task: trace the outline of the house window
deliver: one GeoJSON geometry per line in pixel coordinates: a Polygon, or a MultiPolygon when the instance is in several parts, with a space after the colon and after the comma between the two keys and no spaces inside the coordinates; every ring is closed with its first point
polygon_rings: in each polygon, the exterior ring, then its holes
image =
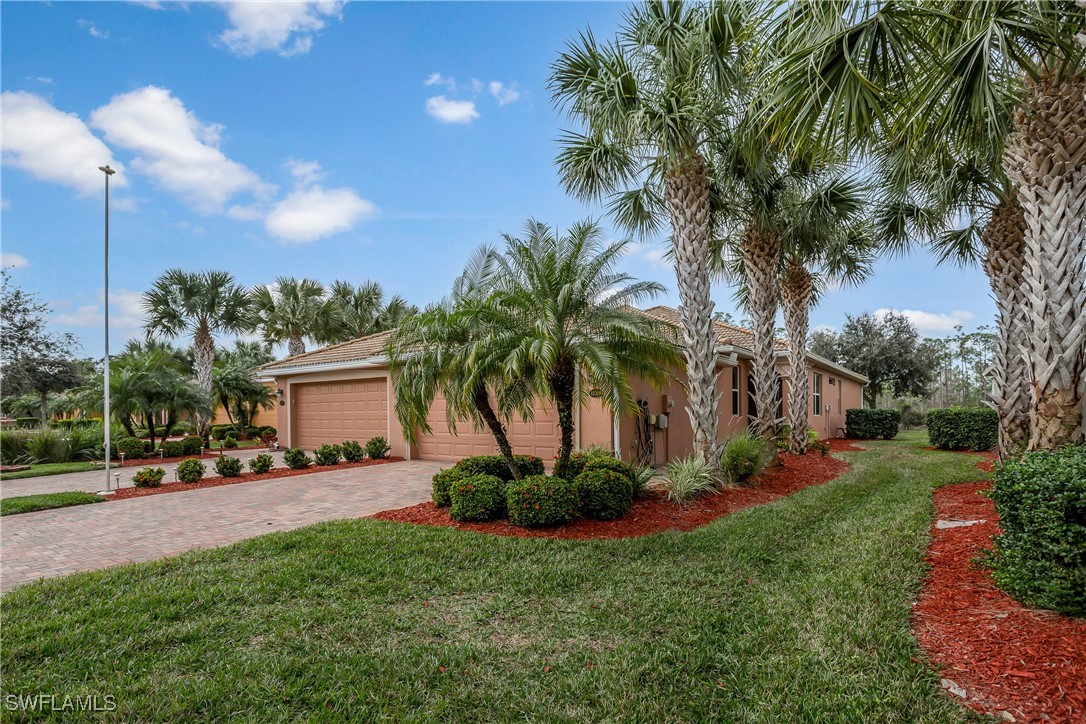
{"type": "Polygon", "coordinates": [[[738,365],[732,367],[732,386],[731,390],[732,406],[732,416],[739,416],[740,412],[740,386],[739,388],[740,373],[738,365]]]}
{"type": "Polygon", "coordinates": [[[812,396],[813,402],[813,416],[820,416],[822,409],[822,375],[816,372],[813,376],[813,392],[812,396]]]}

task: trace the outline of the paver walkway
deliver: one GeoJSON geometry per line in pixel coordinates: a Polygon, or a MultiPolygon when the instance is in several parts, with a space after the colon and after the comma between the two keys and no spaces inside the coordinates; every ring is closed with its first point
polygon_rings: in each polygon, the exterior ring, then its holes
{"type": "Polygon", "coordinates": [[[315,473],[300,476],[159,495],[0,517],[0,591],[29,581],[130,562],[152,560],[193,549],[223,545],[266,533],[288,530],[323,521],[365,516],[384,510],[414,505],[430,498],[432,475],[442,466],[437,462],[412,461],[315,473]]]}

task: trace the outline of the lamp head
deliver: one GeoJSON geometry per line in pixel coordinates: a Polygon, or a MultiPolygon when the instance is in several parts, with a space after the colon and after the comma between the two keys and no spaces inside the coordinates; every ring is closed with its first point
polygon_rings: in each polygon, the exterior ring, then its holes
{"type": "Polygon", "coordinates": [[[117,172],[108,165],[98,167],[100,171],[104,172],[108,176],[113,175],[117,172]]]}

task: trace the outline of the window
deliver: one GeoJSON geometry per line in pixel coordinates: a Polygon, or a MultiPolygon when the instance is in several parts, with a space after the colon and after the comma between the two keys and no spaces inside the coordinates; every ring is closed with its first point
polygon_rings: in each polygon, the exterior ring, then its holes
{"type": "Polygon", "coordinates": [[[813,416],[820,416],[822,411],[822,375],[818,373],[814,373],[813,378],[813,391],[812,395],[813,403],[813,416]]]}
{"type": "Polygon", "coordinates": [[[740,375],[738,364],[732,368],[732,386],[731,390],[732,406],[732,416],[739,416],[740,412],[740,389],[739,385],[740,375]]]}

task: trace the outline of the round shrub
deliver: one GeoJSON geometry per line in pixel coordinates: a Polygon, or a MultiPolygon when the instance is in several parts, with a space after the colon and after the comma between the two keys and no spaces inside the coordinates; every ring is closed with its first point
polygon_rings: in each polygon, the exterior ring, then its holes
{"type": "Polygon", "coordinates": [[[145,487],[152,488],[160,486],[165,475],[165,470],[161,467],[146,467],[136,472],[133,477],[133,482],[136,487],[144,488],[145,487]]]}
{"type": "Polygon", "coordinates": [[[345,461],[353,463],[361,462],[365,456],[365,451],[357,441],[349,440],[343,442],[340,446],[342,455],[345,461]]]}
{"type": "Polygon", "coordinates": [[[1031,452],[998,468],[991,494],[998,512],[1001,534],[994,538],[995,546],[989,558],[995,581],[1010,594],[1029,605],[1051,609],[1075,616],[1086,616],[1086,445],[1051,451],[1031,452]]]}
{"type": "Polygon", "coordinates": [[[333,444],[325,444],[318,447],[314,450],[314,456],[316,464],[322,466],[330,466],[338,464],[341,456],[341,449],[339,445],[333,444]]]}
{"type": "Polygon", "coordinates": [[[220,441],[224,440],[227,432],[234,429],[232,425],[214,425],[210,427],[210,436],[214,439],[220,441]]]}
{"type": "Polygon", "coordinates": [[[593,468],[586,466],[586,470],[575,479],[574,483],[579,501],[581,515],[599,520],[613,520],[625,514],[631,508],[633,497],[633,485],[628,475],[605,467],[593,468]]]}
{"type": "Polygon", "coordinates": [[[759,438],[747,432],[743,432],[732,437],[725,443],[721,456],[721,474],[725,481],[734,484],[744,482],[762,472],[770,460],[770,451],[766,444],[759,438]]]}
{"type": "MultiPolygon", "coordinates": [[[[498,477],[507,482],[513,479],[513,475],[504,457],[500,455],[488,455],[484,456],[473,456],[459,460],[455,467],[468,476],[483,474],[498,477]]],[[[514,462],[522,477],[533,475],[542,475],[544,471],[544,464],[541,457],[527,455],[514,455],[514,462]]]]}
{"type": "Polygon", "coordinates": [[[241,433],[235,429],[230,429],[225,432],[224,439],[227,440],[232,440],[236,441],[241,438],[241,433]]]}
{"type": "Polygon", "coordinates": [[[900,415],[899,410],[883,409],[854,408],[846,410],[846,437],[854,439],[873,439],[881,437],[888,440],[894,438],[899,431],[900,415]]]}
{"type": "Polygon", "coordinates": [[[179,457],[185,455],[184,447],[182,441],[168,441],[161,442],[160,449],[164,457],[179,457]]]}
{"type": "Polygon", "coordinates": [[[191,435],[184,437],[181,441],[183,455],[193,455],[201,453],[203,446],[203,442],[200,437],[191,435]]]}
{"type": "Polygon", "coordinates": [[[433,476],[432,481],[433,488],[432,497],[435,504],[439,507],[448,507],[451,503],[449,491],[452,483],[468,476],[464,472],[454,467],[453,469],[441,470],[433,476]]]}
{"type": "Polygon", "coordinates": [[[596,457],[588,460],[585,465],[583,473],[593,470],[608,470],[623,475],[633,483],[633,471],[631,466],[617,459],[610,457],[596,457]]]}
{"type": "Polygon", "coordinates": [[[505,496],[506,482],[497,477],[488,475],[476,475],[458,479],[449,484],[450,510],[450,517],[458,521],[485,521],[500,517],[504,514],[506,505],[505,496]]]}
{"type": "Polygon", "coordinates": [[[245,427],[245,437],[249,439],[260,439],[261,435],[261,428],[253,426],[245,427]]]}
{"type": "Polygon", "coordinates": [[[227,437],[223,442],[223,446],[227,449],[235,449],[239,447],[238,442],[236,438],[231,437],[227,437]]]}
{"type": "Polygon", "coordinates": [[[142,440],[132,437],[122,437],[112,442],[111,447],[111,456],[118,460],[121,453],[123,453],[126,460],[141,459],[144,457],[144,445],[142,440]]]}
{"type": "Polygon", "coordinates": [[[381,436],[376,436],[367,441],[365,447],[366,455],[372,459],[380,459],[387,458],[391,448],[385,438],[381,436]]]}
{"type": "Polygon", "coordinates": [[[260,428],[262,437],[264,435],[270,435],[274,436],[277,435],[277,429],[273,426],[268,425],[260,428]]]}
{"type": "Polygon", "coordinates": [[[261,474],[269,472],[272,468],[274,464],[274,459],[270,454],[262,453],[249,460],[248,465],[251,472],[257,474],[261,474]]]}
{"type": "Polygon", "coordinates": [[[230,456],[220,455],[216,460],[214,466],[217,473],[223,477],[237,477],[241,475],[242,471],[242,461],[238,458],[230,456]]]}
{"type": "Polygon", "coordinates": [[[576,489],[572,483],[560,478],[537,475],[508,483],[506,489],[506,503],[510,522],[516,525],[528,527],[554,525],[566,523],[573,519],[578,507],[578,497],[576,489]]]}
{"type": "Polygon", "coordinates": [[[926,417],[929,440],[934,447],[947,450],[988,451],[995,445],[998,437],[998,414],[994,409],[986,407],[965,408],[961,407],[950,407],[929,410],[926,417]]]}
{"type": "Polygon", "coordinates": [[[290,448],[285,451],[284,456],[284,461],[287,466],[292,469],[304,469],[308,468],[312,461],[301,448],[290,448]]]}
{"type": "Polygon", "coordinates": [[[196,459],[188,459],[181,462],[177,467],[177,477],[181,482],[191,484],[198,483],[202,478],[206,470],[206,466],[196,459]]]}

